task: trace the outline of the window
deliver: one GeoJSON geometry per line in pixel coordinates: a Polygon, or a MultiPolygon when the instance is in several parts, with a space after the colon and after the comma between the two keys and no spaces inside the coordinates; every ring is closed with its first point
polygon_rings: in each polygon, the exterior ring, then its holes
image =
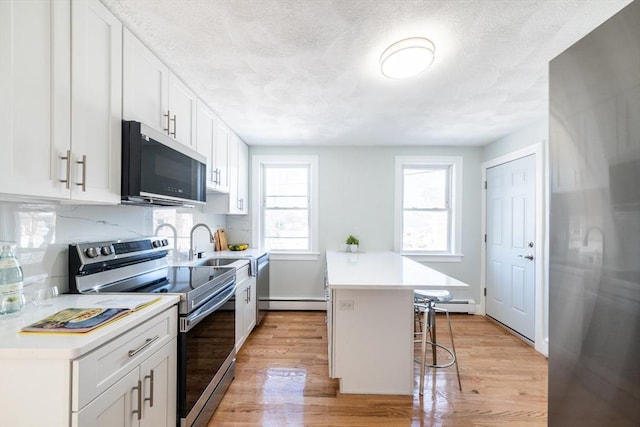
{"type": "Polygon", "coordinates": [[[421,260],[455,261],[460,259],[460,215],[462,159],[458,157],[415,157],[397,156],[396,161],[396,214],[395,241],[396,251],[409,255],[423,256],[421,260]]]}
{"type": "Polygon", "coordinates": [[[258,189],[253,205],[254,211],[254,240],[259,241],[261,246],[277,256],[278,253],[297,254],[313,254],[317,252],[317,158],[313,156],[253,156],[253,166],[254,188],[258,189]]]}

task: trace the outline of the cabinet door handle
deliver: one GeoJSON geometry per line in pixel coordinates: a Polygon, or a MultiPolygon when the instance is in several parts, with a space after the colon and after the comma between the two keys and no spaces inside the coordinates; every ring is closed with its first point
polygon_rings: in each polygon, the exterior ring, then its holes
{"type": "Polygon", "coordinates": [[[82,191],[86,193],[86,178],[87,164],[86,155],[83,155],[81,161],[76,161],[76,163],[82,165],[82,182],[75,184],[82,187],[82,191]]]}
{"type": "Polygon", "coordinates": [[[160,338],[157,334],[155,337],[151,338],[147,338],[143,344],[139,347],[133,350],[129,350],[128,352],[128,356],[131,357],[135,356],[137,354],[144,349],[149,346],[154,342],[160,338]]]}
{"type": "Polygon", "coordinates": [[[71,152],[72,151],[68,150],[66,152],[66,156],[61,156],[60,159],[62,160],[66,160],[66,168],[65,179],[63,180],[59,180],[59,182],[67,183],[66,184],[66,188],[69,189],[70,187],[70,167],[71,159],[70,161],[71,156],[71,152]]]}
{"type": "Polygon", "coordinates": [[[167,120],[166,123],[166,128],[162,129],[169,135],[170,135],[170,110],[167,110],[167,113],[163,115],[165,116],[167,120]]]}
{"type": "Polygon", "coordinates": [[[175,138],[176,138],[177,128],[177,118],[175,114],[173,115],[173,119],[170,120],[173,121],[174,127],[174,131],[171,133],[169,134],[171,135],[175,138]]]}
{"type": "Polygon", "coordinates": [[[150,371],[149,375],[145,376],[145,380],[148,379],[150,380],[150,390],[149,397],[144,399],[144,401],[149,401],[149,407],[153,407],[154,403],[154,370],[150,370],[150,371]]]}
{"type": "Polygon", "coordinates": [[[140,421],[142,417],[142,383],[139,379],[136,386],[138,387],[133,387],[131,391],[136,390],[137,392],[137,402],[138,406],[137,409],[132,411],[132,414],[137,414],[137,420],[140,421]]]}

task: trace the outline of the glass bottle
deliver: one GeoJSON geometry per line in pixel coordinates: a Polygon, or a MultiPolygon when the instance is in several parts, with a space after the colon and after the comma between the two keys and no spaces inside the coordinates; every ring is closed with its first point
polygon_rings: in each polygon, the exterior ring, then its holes
{"type": "Polygon", "coordinates": [[[4,315],[20,311],[24,306],[25,301],[23,291],[23,271],[17,259],[13,253],[9,244],[3,243],[0,255],[0,315],[4,315]]]}

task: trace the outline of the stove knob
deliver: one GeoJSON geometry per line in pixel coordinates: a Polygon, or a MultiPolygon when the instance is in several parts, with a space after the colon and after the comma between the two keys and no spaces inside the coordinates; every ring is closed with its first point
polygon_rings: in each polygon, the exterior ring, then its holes
{"type": "Polygon", "coordinates": [[[90,247],[85,250],[85,255],[90,258],[94,258],[98,256],[98,249],[94,247],[90,247]]]}
{"type": "Polygon", "coordinates": [[[152,242],[152,246],[155,248],[157,248],[161,246],[161,242],[160,240],[156,240],[152,242]]]}
{"type": "Polygon", "coordinates": [[[110,246],[105,246],[101,247],[100,251],[102,255],[107,256],[112,254],[112,250],[110,246]]]}
{"type": "Polygon", "coordinates": [[[169,243],[167,239],[163,239],[162,242],[162,246],[168,246],[169,244],[169,243]]]}

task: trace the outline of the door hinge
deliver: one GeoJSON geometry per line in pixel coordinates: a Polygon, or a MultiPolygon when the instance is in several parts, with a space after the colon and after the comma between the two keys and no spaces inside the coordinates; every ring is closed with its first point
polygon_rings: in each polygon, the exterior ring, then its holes
{"type": "Polygon", "coordinates": [[[485,286],[484,291],[484,295],[486,298],[487,294],[487,289],[485,286]]]}
{"type": "Polygon", "coordinates": [[[486,244],[487,240],[487,234],[484,234],[484,241],[486,244]]]}
{"type": "Polygon", "coordinates": [[[484,189],[487,189],[487,181],[484,181],[484,189]]]}

